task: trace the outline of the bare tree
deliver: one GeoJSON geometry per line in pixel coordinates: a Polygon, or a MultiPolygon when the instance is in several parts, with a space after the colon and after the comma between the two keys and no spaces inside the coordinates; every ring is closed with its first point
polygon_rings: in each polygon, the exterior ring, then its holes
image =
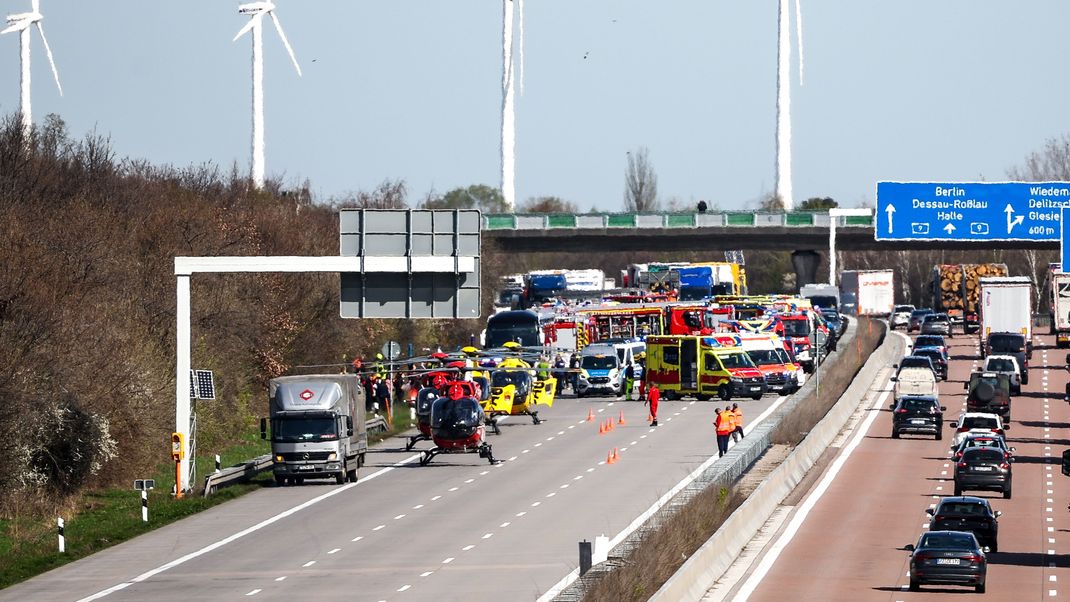
{"type": "Polygon", "coordinates": [[[627,166],[625,178],[624,207],[626,211],[645,212],[660,209],[657,194],[657,176],[652,165],[649,160],[647,147],[641,147],[634,152],[628,152],[627,166]]]}
{"type": "Polygon", "coordinates": [[[1014,180],[1031,181],[1065,181],[1070,179],[1070,135],[1064,135],[1059,138],[1052,138],[1047,140],[1042,150],[1031,153],[1026,159],[1024,166],[1011,168],[1007,174],[1014,180]]]}

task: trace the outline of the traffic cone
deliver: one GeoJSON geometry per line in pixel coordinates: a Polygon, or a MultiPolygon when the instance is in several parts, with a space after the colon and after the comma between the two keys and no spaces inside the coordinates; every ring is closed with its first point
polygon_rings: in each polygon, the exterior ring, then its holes
{"type": "Polygon", "coordinates": [[[608,430],[611,430],[609,431],[615,430],[615,426],[613,421],[611,417],[607,420],[608,430]]]}
{"type": "Polygon", "coordinates": [[[607,457],[606,464],[614,464],[616,461],[616,457],[615,459],[614,455],[612,451],[607,454],[607,457]]]}
{"type": "Polygon", "coordinates": [[[623,412],[621,409],[618,421],[619,426],[620,425],[625,425],[625,421],[624,419],[623,412]]]}
{"type": "Polygon", "coordinates": [[[617,448],[614,448],[612,454],[613,452],[613,459],[614,463],[618,461],[619,461],[619,453],[617,448]]]}
{"type": "Polygon", "coordinates": [[[590,422],[594,420],[594,416],[593,409],[589,409],[589,413],[587,417],[587,422],[590,422]]]}
{"type": "Polygon", "coordinates": [[[601,422],[599,426],[599,435],[604,435],[606,431],[604,422],[601,422]]]}

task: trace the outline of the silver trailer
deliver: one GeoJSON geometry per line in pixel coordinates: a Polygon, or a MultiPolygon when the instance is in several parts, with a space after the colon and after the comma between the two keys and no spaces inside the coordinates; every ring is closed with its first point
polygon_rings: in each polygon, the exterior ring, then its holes
{"type": "MultiPolygon", "coordinates": [[[[334,478],[338,484],[356,480],[358,468],[363,466],[368,445],[365,417],[365,393],[357,375],[334,374],[330,375],[307,375],[280,377],[269,381],[269,401],[274,479],[279,485],[301,484],[305,478],[334,478]]],[[[266,438],[267,432],[266,420],[261,420],[261,436],[266,438]]]]}

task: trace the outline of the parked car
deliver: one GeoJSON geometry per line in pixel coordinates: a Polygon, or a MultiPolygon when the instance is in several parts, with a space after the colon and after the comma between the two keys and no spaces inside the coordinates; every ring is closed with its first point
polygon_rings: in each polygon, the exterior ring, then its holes
{"type": "Polygon", "coordinates": [[[980,434],[997,435],[1005,438],[1004,426],[999,416],[994,414],[974,412],[966,412],[961,415],[957,421],[950,423],[950,427],[956,429],[956,435],[951,448],[956,448],[969,434],[980,434]]]}
{"type": "Polygon", "coordinates": [[[920,330],[921,334],[938,334],[943,335],[949,338],[953,337],[951,330],[951,322],[947,314],[941,313],[934,313],[924,316],[920,330]]]}
{"type": "Polygon", "coordinates": [[[921,534],[917,545],[909,544],[905,548],[912,553],[909,565],[910,582],[908,587],[912,591],[918,591],[921,585],[936,584],[945,584],[973,586],[977,593],[984,593],[986,588],[987,566],[987,558],[984,550],[972,533],[955,531],[932,531],[921,534]]]}
{"type": "Polygon", "coordinates": [[[895,403],[889,404],[893,412],[892,438],[898,439],[902,433],[925,434],[934,435],[936,440],[942,440],[943,414],[947,407],[939,405],[938,399],[934,396],[919,396],[909,395],[901,398],[895,403]]]}
{"type": "Polygon", "coordinates": [[[993,511],[987,499],[967,496],[941,498],[936,508],[930,508],[925,511],[931,516],[929,528],[930,532],[941,531],[956,531],[972,533],[981,545],[988,547],[991,552],[998,552],[998,517],[1003,514],[998,511],[993,511]]]}
{"type": "Polygon", "coordinates": [[[1011,382],[1007,374],[994,372],[974,371],[963,387],[968,391],[966,402],[968,412],[990,413],[999,415],[1005,423],[1011,420],[1011,382]]]}
{"type": "Polygon", "coordinates": [[[990,355],[985,358],[983,371],[987,373],[993,373],[1007,375],[1010,385],[1010,393],[1013,395],[1020,395],[1022,382],[1021,379],[1021,370],[1015,357],[1010,355],[990,355]]]}
{"type": "Polygon", "coordinates": [[[1017,360],[1020,369],[1022,385],[1028,385],[1029,360],[1029,353],[1025,336],[1017,333],[998,332],[989,334],[982,348],[982,356],[995,355],[1011,355],[1017,360]]]}
{"type": "Polygon", "coordinates": [[[996,435],[984,434],[971,434],[962,439],[958,446],[954,448],[953,458],[956,462],[961,458],[964,451],[971,448],[978,447],[986,447],[999,450],[1003,452],[1005,456],[1009,458],[1016,449],[1013,447],[1008,447],[1005,438],[996,435]]]}
{"type": "Polygon", "coordinates": [[[945,360],[949,360],[948,348],[945,340],[943,336],[930,334],[931,335],[918,335],[913,342],[913,348],[915,349],[925,347],[935,347],[940,349],[945,360]]]}
{"type": "Polygon", "coordinates": [[[925,316],[935,312],[929,308],[919,308],[921,309],[916,309],[911,312],[907,328],[908,332],[912,332],[916,330],[920,330],[923,320],[925,316]]]}
{"type": "Polygon", "coordinates": [[[894,330],[900,326],[907,327],[909,324],[911,314],[916,308],[912,305],[907,304],[905,305],[894,305],[891,317],[891,328],[894,330]]]}
{"type": "Polygon", "coordinates": [[[956,464],[954,479],[954,495],[959,496],[966,490],[988,490],[1001,491],[1004,499],[1012,499],[1012,469],[1013,457],[1006,457],[1002,451],[984,447],[976,447],[965,450],[962,456],[956,464]]]}
{"type": "Polygon", "coordinates": [[[936,347],[915,347],[913,351],[913,355],[918,356],[924,356],[929,358],[933,363],[935,372],[941,380],[948,380],[948,362],[940,348],[936,347]]]}

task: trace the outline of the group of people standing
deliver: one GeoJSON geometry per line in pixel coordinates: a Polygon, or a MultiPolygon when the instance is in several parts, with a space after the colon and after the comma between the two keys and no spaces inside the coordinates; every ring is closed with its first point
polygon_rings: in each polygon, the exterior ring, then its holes
{"type": "Polygon", "coordinates": [[[738,441],[744,437],[743,426],[743,411],[737,405],[733,403],[731,407],[722,408],[716,408],[716,417],[714,422],[719,453],[719,457],[723,456],[727,453],[730,440],[738,441]]]}

